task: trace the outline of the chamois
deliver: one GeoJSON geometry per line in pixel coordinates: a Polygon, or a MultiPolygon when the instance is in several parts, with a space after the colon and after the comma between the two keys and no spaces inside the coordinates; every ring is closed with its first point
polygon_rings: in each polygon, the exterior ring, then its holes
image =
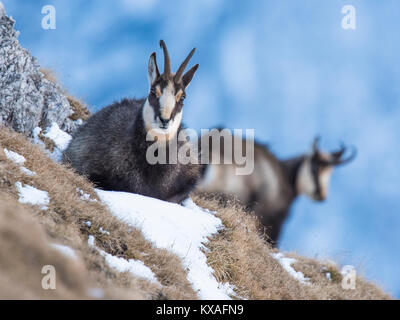
{"type": "MultiPolygon", "coordinates": [[[[343,158],[347,149],[343,144],[340,150],[329,153],[320,151],[318,147],[318,137],[313,142],[312,152],[286,160],[280,160],[272,154],[266,146],[256,142],[254,148],[254,171],[249,175],[235,175],[236,164],[209,164],[204,172],[202,180],[197,187],[200,192],[224,194],[235,196],[257,216],[267,240],[276,246],[283,223],[288,216],[291,205],[298,195],[305,195],[316,201],[323,201],[327,196],[330,177],[334,167],[350,162],[356,155],[355,148],[348,158],[343,158]]],[[[209,152],[223,152],[220,148],[209,152]]]]}
{"type": "MultiPolygon", "coordinates": [[[[195,50],[194,48],[180,66],[175,74],[171,72],[171,65],[168,50],[162,39],[160,45],[164,54],[164,72],[160,75],[156,60],[156,52],[151,54],[148,64],[148,77],[150,89],[147,98],[139,99],[124,99],[104,108],[92,116],[73,136],[72,140],[63,155],[63,161],[69,164],[79,173],[84,175],[98,187],[107,190],[132,192],[172,202],[181,203],[193,189],[200,176],[201,166],[194,164],[168,163],[164,164],[158,163],[153,164],[149,163],[146,154],[149,147],[157,142],[158,152],[164,152],[168,155],[171,141],[175,140],[183,128],[181,123],[185,90],[191,81],[199,65],[195,65],[183,75],[185,69],[195,50]]],[[[188,142],[177,141],[178,148],[188,142]]]]}

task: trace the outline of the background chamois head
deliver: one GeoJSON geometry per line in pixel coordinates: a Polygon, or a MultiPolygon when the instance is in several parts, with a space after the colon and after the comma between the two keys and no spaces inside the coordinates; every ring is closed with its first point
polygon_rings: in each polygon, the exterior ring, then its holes
{"type": "Polygon", "coordinates": [[[298,193],[304,194],[316,201],[321,201],[325,200],[328,194],[329,184],[332,172],[334,167],[350,162],[356,157],[356,149],[353,147],[349,156],[344,159],[344,155],[348,149],[343,143],[339,150],[331,152],[324,152],[320,150],[318,146],[320,138],[316,137],[313,142],[311,154],[306,155],[299,169],[297,177],[297,189],[298,193]]]}
{"type": "Polygon", "coordinates": [[[181,124],[183,103],[186,95],[185,90],[191,81],[199,65],[197,64],[184,74],[183,73],[189,61],[195,52],[195,47],[182,63],[175,74],[171,72],[171,64],[168,50],[163,40],[160,40],[160,45],[163,50],[164,56],[164,73],[160,74],[157,64],[155,51],[151,54],[148,65],[148,75],[150,90],[144,107],[143,116],[147,131],[158,137],[168,140],[176,134],[181,124]]]}

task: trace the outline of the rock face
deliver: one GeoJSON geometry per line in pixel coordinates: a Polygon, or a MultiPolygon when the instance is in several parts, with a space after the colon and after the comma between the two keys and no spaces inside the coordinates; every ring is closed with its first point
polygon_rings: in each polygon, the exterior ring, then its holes
{"type": "Polygon", "coordinates": [[[54,122],[64,131],[71,132],[78,126],[73,120],[68,118],[74,113],[63,91],[58,85],[47,80],[40,71],[40,66],[34,57],[25,49],[21,47],[17,38],[19,33],[14,30],[15,21],[6,15],[4,8],[0,1],[0,122],[28,136],[32,136],[32,130],[36,127],[46,128],[54,122]]]}

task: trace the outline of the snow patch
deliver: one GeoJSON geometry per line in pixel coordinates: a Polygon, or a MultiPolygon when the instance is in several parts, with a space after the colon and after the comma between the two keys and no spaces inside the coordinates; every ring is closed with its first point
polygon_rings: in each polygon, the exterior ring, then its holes
{"type": "Polygon", "coordinates": [[[26,161],[25,157],[15,152],[9,150],[5,148],[3,149],[5,154],[8,159],[18,164],[22,165],[26,161]]]}
{"type": "Polygon", "coordinates": [[[47,138],[51,139],[55,144],[57,148],[61,151],[65,150],[70,142],[72,138],[69,134],[65,132],[60,129],[57,123],[53,122],[51,126],[50,127],[46,129],[46,133],[43,135],[47,138]]]}
{"type": "Polygon", "coordinates": [[[59,244],[51,243],[50,246],[65,256],[72,259],[77,259],[77,256],[74,250],[71,248],[67,246],[59,244]]]}
{"type": "Polygon", "coordinates": [[[34,172],[30,170],[23,166],[21,166],[20,169],[23,173],[29,176],[33,176],[36,175],[36,172],[34,172]]]}
{"type": "Polygon", "coordinates": [[[96,247],[94,242],[95,238],[91,235],[90,235],[88,240],[88,244],[93,247],[104,257],[107,264],[112,268],[122,273],[125,272],[129,272],[135,276],[143,278],[151,282],[155,283],[159,283],[157,279],[151,269],[144,265],[142,261],[131,259],[127,260],[123,258],[112,255],[96,247]]]}
{"type": "Polygon", "coordinates": [[[37,175],[36,174],[36,173],[30,170],[23,166],[21,166],[25,163],[26,159],[25,157],[17,153],[4,148],[3,150],[7,158],[15,163],[20,165],[20,170],[25,174],[29,176],[37,175]]]}
{"type": "MultiPolygon", "coordinates": [[[[57,162],[61,162],[62,157],[62,153],[68,146],[68,145],[72,139],[72,136],[60,129],[57,123],[53,122],[51,126],[46,129],[45,137],[53,141],[55,145],[53,152],[50,156],[52,160],[57,162]]],[[[40,130],[36,128],[34,131],[34,142],[38,143],[42,142],[39,137],[40,130]],[[36,130],[36,134],[35,131],[36,130]]]]}
{"type": "Polygon", "coordinates": [[[188,271],[188,278],[201,299],[230,299],[230,295],[234,295],[233,287],[228,284],[219,284],[213,275],[213,269],[208,265],[204,252],[205,248],[204,243],[208,242],[208,238],[219,231],[223,226],[221,221],[211,213],[198,207],[190,199],[184,202],[185,207],[172,203],[136,194],[121,192],[115,192],[96,189],[97,195],[109,208],[114,215],[122,221],[141,230],[146,238],[151,241],[158,247],[170,250],[180,257],[188,271]]]}
{"type": "Polygon", "coordinates": [[[15,185],[19,194],[19,202],[21,203],[35,205],[43,205],[42,210],[46,210],[48,209],[46,205],[48,205],[50,200],[48,194],[48,192],[40,190],[28,185],[22,186],[21,182],[16,182],[15,185]]]}
{"type": "Polygon", "coordinates": [[[86,201],[94,202],[98,201],[96,199],[92,199],[90,198],[90,194],[85,193],[84,191],[79,188],[76,188],[76,190],[80,195],[80,199],[86,201]]]}
{"type": "Polygon", "coordinates": [[[293,278],[297,280],[303,284],[309,285],[310,284],[309,280],[311,279],[305,277],[303,273],[299,271],[297,271],[290,265],[295,262],[296,262],[296,259],[287,257],[284,256],[284,254],[279,252],[280,253],[271,253],[271,256],[278,261],[281,265],[293,278]]]}

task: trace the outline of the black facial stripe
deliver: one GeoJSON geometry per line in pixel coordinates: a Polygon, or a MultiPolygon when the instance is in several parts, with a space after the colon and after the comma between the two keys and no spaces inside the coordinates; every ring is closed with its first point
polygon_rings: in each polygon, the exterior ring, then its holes
{"type": "Polygon", "coordinates": [[[315,186],[315,195],[317,196],[321,196],[321,187],[319,179],[319,165],[314,158],[311,162],[311,169],[314,182],[315,186]]]}

